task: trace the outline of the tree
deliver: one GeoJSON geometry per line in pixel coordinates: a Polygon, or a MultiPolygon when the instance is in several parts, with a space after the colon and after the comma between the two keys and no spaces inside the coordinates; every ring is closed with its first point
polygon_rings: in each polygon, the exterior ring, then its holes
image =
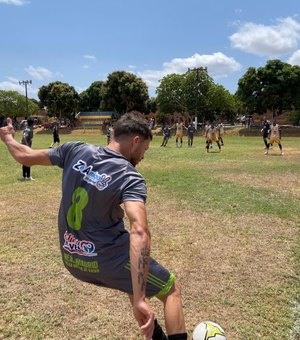
{"type": "Polygon", "coordinates": [[[108,75],[107,81],[103,85],[101,90],[101,94],[102,100],[100,106],[101,109],[105,111],[113,111],[120,114],[131,111],[136,110],[142,112],[146,112],[146,104],[149,98],[148,93],[148,88],[146,84],[142,79],[131,73],[123,71],[116,71],[108,75]]]}
{"type": "Polygon", "coordinates": [[[157,98],[156,98],[160,113],[160,115],[165,115],[176,112],[186,112],[187,110],[184,94],[183,85],[183,81],[184,75],[174,74],[165,76],[160,82],[160,85],[156,88],[157,98]]]}
{"type": "Polygon", "coordinates": [[[237,96],[245,105],[250,113],[256,112],[261,114],[269,110],[273,112],[273,117],[285,111],[300,107],[300,66],[291,66],[290,64],[277,60],[269,60],[264,67],[256,69],[252,67],[248,69],[244,76],[238,81],[238,85],[237,96]]]}
{"type": "Polygon", "coordinates": [[[247,111],[250,113],[256,112],[259,113],[262,111],[261,106],[261,88],[259,79],[257,74],[257,70],[253,67],[250,67],[246,72],[242,78],[238,82],[238,89],[236,93],[237,97],[244,105],[247,111]]]}
{"type": "Polygon", "coordinates": [[[79,107],[80,111],[97,111],[100,109],[100,105],[102,100],[102,89],[104,82],[102,81],[94,81],[90,86],[90,87],[81,93],[80,94],[80,103],[79,107]]]}
{"type": "Polygon", "coordinates": [[[183,84],[185,93],[186,103],[190,115],[197,116],[201,120],[205,120],[206,113],[210,111],[208,98],[208,94],[210,89],[214,84],[212,78],[209,76],[206,68],[201,67],[189,70],[185,75],[183,84]]]}
{"type": "Polygon", "coordinates": [[[68,84],[57,81],[44,86],[39,89],[38,96],[41,102],[42,107],[46,106],[48,114],[54,116],[61,118],[62,116],[69,117],[78,110],[79,100],[79,96],[74,88],[68,84]]]}
{"type": "Polygon", "coordinates": [[[206,119],[211,120],[216,118],[220,118],[229,121],[233,121],[236,116],[238,109],[237,101],[234,95],[233,95],[221,85],[217,84],[212,84],[209,89],[207,97],[208,105],[210,112],[210,116],[206,115],[206,119]]]}
{"type": "MultiPolygon", "coordinates": [[[[22,95],[15,91],[8,91],[0,90],[0,115],[3,119],[9,116],[12,117],[22,117],[26,116],[26,97],[22,95]]],[[[28,100],[28,111],[29,115],[37,114],[38,110],[38,106],[33,100],[29,99],[28,100]]]]}
{"type": "Polygon", "coordinates": [[[157,101],[155,97],[152,97],[148,99],[146,103],[146,113],[150,113],[151,112],[155,113],[157,110],[157,101]]]}
{"type": "Polygon", "coordinates": [[[213,83],[212,79],[208,74],[206,68],[199,68],[195,69],[189,70],[184,74],[182,75],[176,74],[171,74],[164,77],[157,88],[157,100],[160,114],[168,114],[176,112],[180,112],[183,114],[195,116],[202,119],[208,110],[208,105],[207,98],[208,92],[213,83]]]}

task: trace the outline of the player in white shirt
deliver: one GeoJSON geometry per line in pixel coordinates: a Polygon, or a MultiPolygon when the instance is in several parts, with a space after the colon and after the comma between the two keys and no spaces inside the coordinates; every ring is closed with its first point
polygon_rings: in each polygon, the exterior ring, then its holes
{"type": "Polygon", "coordinates": [[[267,149],[265,153],[267,155],[269,151],[271,145],[275,143],[279,145],[278,146],[280,150],[280,154],[283,155],[282,147],[281,142],[281,130],[279,125],[277,123],[275,118],[270,128],[268,143],[267,145],[267,149]]]}

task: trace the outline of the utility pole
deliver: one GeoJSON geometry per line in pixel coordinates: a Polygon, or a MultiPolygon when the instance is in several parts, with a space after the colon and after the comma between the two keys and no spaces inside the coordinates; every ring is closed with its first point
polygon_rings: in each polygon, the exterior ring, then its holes
{"type": "Polygon", "coordinates": [[[20,85],[24,85],[25,87],[26,104],[26,117],[28,120],[28,114],[29,116],[28,109],[28,101],[27,88],[28,84],[32,84],[32,81],[30,80],[22,80],[24,81],[19,81],[19,82],[20,85]]]}

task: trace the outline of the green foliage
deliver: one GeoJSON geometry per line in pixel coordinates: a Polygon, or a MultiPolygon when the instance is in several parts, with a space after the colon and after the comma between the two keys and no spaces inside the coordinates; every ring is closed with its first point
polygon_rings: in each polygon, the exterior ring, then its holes
{"type": "Polygon", "coordinates": [[[146,103],[146,113],[154,112],[154,114],[157,110],[157,102],[156,98],[152,97],[148,99],[146,103]]]}
{"type": "Polygon", "coordinates": [[[184,75],[175,74],[171,74],[164,77],[161,81],[159,85],[156,90],[157,94],[157,101],[160,113],[163,115],[166,115],[175,112],[175,111],[183,113],[187,111],[185,100],[185,93],[183,90],[183,83],[184,75]]]}
{"type": "Polygon", "coordinates": [[[264,67],[261,67],[257,69],[250,67],[238,82],[237,96],[242,101],[249,112],[264,113],[268,110],[272,111],[274,115],[280,114],[284,111],[296,108],[296,109],[300,108],[300,66],[292,66],[279,60],[269,60],[264,67]]]}
{"type": "Polygon", "coordinates": [[[210,110],[210,104],[208,99],[208,92],[212,85],[213,87],[213,82],[212,78],[208,74],[206,68],[199,67],[195,69],[189,70],[185,75],[183,82],[183,88],[185,95],[186,101],[186,105],[188,108],[189,115],[193,115],[198,116],[201,120],[205,119],[205,114],[210,110]]]}
{"type": "MultiPolygon", "coordinates": [[[[8,91],[0,90],[0,117],[4,118],[9,116],[12,117],[19,117],[27,115],[26,110],[26,97],[22,95],[15,91],[8,91]]],[[[38,106],[35,100],[28,99],[28,115],[35,115],[38,111],[38,106]]]]}
{"type": "Polygon", "coordinates": [[[81,93],[80,94],[80,101],[79,110],[82,111],[98,111],[100,107],[100,104],[102,100],[102,87],[104,83],[103,81],[94,81],[90,86],[90,87],[81,93]]]}
{"type": "Polygon", "coordinates": [[[57,81],[49,84],[40,88],[38,94],[42,106],[46,106],[48,114],[53,116],[60,117],[62,116],[69,117],[78,110],[79,100],[79,96],[74,88],[68,84],[57,81]]]}
{"type": "Polygon", "coordinates": [[[213,114],[213,115],[218,117],[229,121],[233,121],[235,117],[238,110],[238,105],[235,96],[231,95],[222,85],[216,84],[212,84],[208,92],[208,97],[209,107],[213,114]]]}
{"type": "Polygon", "coordinates": [[[177,74],[171,74],[164,77],[157,88],[157,100],[159,111],[159,115],[161,120],[169,114],[176,112],[182,113],[183,115],[196,116],[202,121],[209,119],[214,119],[221,117],[228,120],[232,120],[232,117],[236,115],[237,107],[235,97],[226,91],[222,85],[215,84],[205,68],[198,68],[196,69],[188,70],[185,74],[181,75],[177,74]]]}
{"type": "Polygon", "coordinates": [[[147,85],[145,83],[142,79],[131,73],[123,71],[116,71],[108,75],[107,81],[103,85],[101,92],[102,100],[100,105],[100,109],[104,111],[112,111],[116,112],[120,114],[134,110],[142,112],[146,112],[146,104],[149,98],[147,85]]]}

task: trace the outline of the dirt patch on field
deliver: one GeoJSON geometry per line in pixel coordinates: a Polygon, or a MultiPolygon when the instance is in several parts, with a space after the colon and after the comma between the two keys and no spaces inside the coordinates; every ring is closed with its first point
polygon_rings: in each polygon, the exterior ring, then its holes
{"type": "Polygon", "coordinates": [[[247,173],[243,173],[227,174],[226,177],[223,175],[219,177],[222,178],[222,181],[228,181],[238,183],[248,187],[270,189],[278,193],[278,194],[291,195],[296,197],[300,197],[300,176],[293,173],[286,172],[284,175],[277,173],[272,173],[268,176],[264,176],[252,175],[247,173]]]}

